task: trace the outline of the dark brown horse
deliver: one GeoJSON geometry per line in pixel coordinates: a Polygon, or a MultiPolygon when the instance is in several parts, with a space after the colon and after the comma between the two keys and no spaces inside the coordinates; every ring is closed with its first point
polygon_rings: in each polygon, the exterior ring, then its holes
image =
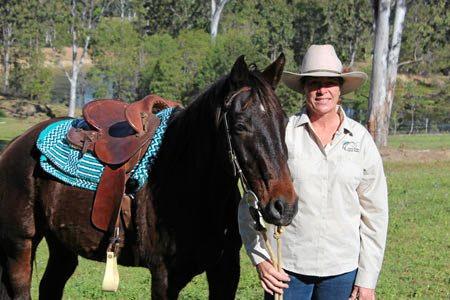
{"type": "MultiPolygon", "coordinates": [[[[172,115],[157,159],[152,168],[148,184],[138,191],[131,207],[132,223],[123,235],[124,246],[118,259],[120,264],[128,266],[142,266],[150,269],[152,274],[152,299],[176,299],[181,289],[196,275],[206,271],[211,299],[234,299],[239,277],[239,252],[241,244],[237,226],[237,209],[240,198],[237,182],[229,156],[229,149],[225,127],[225,118],[230,128],[231,143],[249,186],[259,198],[262,215],[269,223],[287,225],[297,212],[297,197],[292,185],[287,163],[287,152],[284,140],[286,117],[274,92],[284,66],[284,55],[280,57],[262,72],[248,69],[242,56],[236,61],[230,74],[216,82],[185,109],[179,109],[172,115]]],[[[39,287],[40,299],[61,299],[65,284],[76,268],[78,255],[97,261],[104,261],[109,235],[95,228],[91,223],[90,215],[95,192],[69,186],[42,171],[39,164],[39,153],[35,145],[38,134],[54,120],[49,120],[35,126],[11,142],[4,150],[0,158],[0,299],[25,299],[30,297],[32,265],[38,244],[45,236],[49,249],[49,261],[39,287]]]]}

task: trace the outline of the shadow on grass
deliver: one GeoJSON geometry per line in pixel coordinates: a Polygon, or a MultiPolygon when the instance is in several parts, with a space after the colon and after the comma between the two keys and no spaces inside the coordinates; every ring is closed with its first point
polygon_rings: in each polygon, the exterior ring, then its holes
{"type": "Polygon", "coordinates": [[[3,150],[10,141],[11,140],[1,140],[0,138],[0,152],[3,150]]]}

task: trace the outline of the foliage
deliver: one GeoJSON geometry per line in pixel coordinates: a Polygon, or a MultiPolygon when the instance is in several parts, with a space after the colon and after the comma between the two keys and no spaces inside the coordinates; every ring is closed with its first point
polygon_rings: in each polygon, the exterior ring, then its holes
{"type": "Polygon", "coordinates": [[[208,26],[210,3],[209,1],[192,1],[188,0],[183,1],[171,0],[151,0],[149,1],[143,1],[143,6],[145,10],[145,16],[146,22],[145,31],[147,34],[164,33],[168,33],[174,36],[178,35],[182,30],[193,29],[202,29],[206,31],[208,26]]]}
{"type": "Polygon", "coordinates": [[[323,44],[327,43],[327,34],[328,30],[327,15],[327,6],[325,1],[304,0],[302,1],[297,1],[294,7],[294,22],[295,34],[292,42],[292,46],[294,50],[294,55],[296,63],[300,66],[304,55],[310,44],[323,44]]]}
{"type": "MultiPolygon", "coordinates": [[[[396,132],[398,128],[402,126],[406,128],[414,126],[414,122],[424,123],[428,118],[429,127],[427,128],[428,132],[435,132],[449,130],[444,128],[439,128],[440,125],[450,124],[450,93],[448,89],[449,79],[448,77],[433,76],[428,78],[420,77],[405,78],[403,75],[399,80],[392,112],[391,125],[391,132],[396,132]]],[[[425,133],[425,128],[420,129],[425,133]]],[[[412,127],[412,131],[415,132],[414,127],[412,127]]]]}
{"type": "Polygon", "coordinates": [[[345,1],[340,0],[332,1],[327,7],[329,32],[328,30],[329,43],[335,45],[337,53],[340,53],[340,58],[345,66],[352,64],[352,54],[360,60],[366,59],[367,54],[371,54],[372,46],[372,9],[370,1],[362,0],[347,0],[345,1]]]}
{"type": "Polygon", "coordinates": [[[406,63],[401,67],[400,71],[411,73],[418,73],[425,74],[433,72],[440,72],[448,76],[450,69],[449,63],[450,47],[449,43],[450,31],[450,5],[448,1],[440,0],[420,0],[418,1],[410,1],[406,17],[405,24],[404,34],[399,64],[406,63]]]}
{"type": "MultiPolygon", "coordinates": [[[[238,56],[244,54],[248,63],[255,63],[261,68],[275,59],[280,52],[284,52],[287,58],[286,70],[297,72],[305,51],[310,44],[330,43],[335,46],[337,53],[345,65],[352,63],[354,57],[356,68],[370,74],[371,70],[368,64],[372,48],[373,22],[372,9],[368,0],[268,0],[230,1],[223,10],[217,40],[211,44],[209,36],[210,1],[172,0],[142,1],[134,0],[113,1],[105,10],[106,17],[97,28],[92,28],[93,39],[89,51],[94,64],[88,75],[88,83],[94,91],[94,97],[118,97],[131,101],[144,96],[151,92],[187,103],[190,99],[217,79],[227,73],[238,56]]],[[[13,21],[14,34],[11,52],[11,91],[16,94],[43,99],[47,93],[42,90],[52,79],[42,64],[43,60],[31,60],[44,46],[51,47],[60,54],[71,49],[72,37],[69,29],[71,20],[69,1],[46,0],[2,1],[0,25],[13,21]],[[36,78],[28,82],[25,76],[36,78]]],[[[428,74],[435,73],[448,74],[450,57],[448,1],[441,0],[408,1],[408,10],[403,37],[399,72],[428,74]]],[[[448,122],[448,93],[444,86],[437,88],[434,84],[429,88],[418,80],[407,80],[399,83],[393,109],[393,127],[404,125],[412,118],[413,104],[415,117],[421,120],[428,118],[436,122],[448,122]]],[[[343,103],[355,119],[364,123],[370,84],[366,84],[354,94],[345,95],[343,103]]],[[[304,100],[303,96],[280,85],[277,92],[288,114],[298,112],[304,100]]],[[[88,32],[82,29],[78,38],[81,41],[88,32]]],[[[96,9],[94,15],[98,17],[100,10],[96,9]]]]}
{"type": "Polygon", "coordinates": [[[43,61],[43,53],[33,53],[30,59],[30,65],[26,68],[20,68],[17,70],[23,72],[23,76],[21,78],[21,87],[22,91],[28,98],[32,100],[36,100],[39,102],[49,102],[53,82],[52,81],[52,72],[49,68],[44,66],[43,61]]]}
{"type": "Polygon", "coordinates": [[[93,38],[92,45],[92,58],[96,65],[90,69],[88,76],[95,90],[94,96],[101,98],[107,97],[108,92],[112,89],[112,97],[119,98],[130,101],[137,98],[138,77],[140,66],[139,67],[140,42],[138,33],[129,22],[123,22],[118,19],[111,19],[100,23],[93,38]]]}

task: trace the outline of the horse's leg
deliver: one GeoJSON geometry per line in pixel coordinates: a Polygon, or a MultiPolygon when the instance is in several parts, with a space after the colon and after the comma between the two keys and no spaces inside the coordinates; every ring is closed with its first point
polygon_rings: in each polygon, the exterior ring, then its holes
{"type": "Polygon", "coordinates": [[[30,299],[32,264],[32,239],[14,238],[5,243],[4,248],[0,263],[1,273],[1,278],[0,293],[1,299],[30,299]]]}
{"type": "Polygon", "coordinates": [[[167,277],[168,273],[166,267],[163,263],[160,263],[155,265],[151,267],[151,299],[157,300],[168,299],[167,294],[168,283],[168,279],[167,277]]]}
{"type": "Polygon", "coordinates": [[[45,235],[49,250],[49,258],[45,272],[39,286],[39,299],[61,299],[63,294],[64,286],[75,270],[78,264],[78,259],[77,255],[64,247],[56,238],[51,235],[45,235]]]}
{"type": "Polygon", "coordinates": [[[237,227],[238,226],[234,226],[228,230],[223,254],[218,263],[206,270],[207,277],[209,288],[209,299],[234,299],[238,285],[240,274],[240,255],[241,241],[237,227]]]}
{"type": "Polygon", "coordinates": [[[152,281],[151,292],[153,300],[173,300],[178,299],[179,294],[182,289],[192,280],[193,276],[188,273],[184,268],[169,269],[162,263],[157,265],[152,266],[151,271],[152,275],[151,277],[152,281]]]}

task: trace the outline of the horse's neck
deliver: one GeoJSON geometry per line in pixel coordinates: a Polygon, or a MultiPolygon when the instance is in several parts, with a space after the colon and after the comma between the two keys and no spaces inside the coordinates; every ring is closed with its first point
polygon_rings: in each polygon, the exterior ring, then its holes
{"type": "Polygon", "coordinates": [[[229,165],[227,153],[228,150],[224,144],[225,138],[225,132],[216,129],[215,124],[215,107],[208,103],[196,103],[182,111],[177,112],[169,123],[158,157],[158,171],[159,175],[164,175],[160,179],[164,180],[168,177],[173,178],[177,178],[182,175],[186,177],[182,180],[188,180],[194,176],[197,180],[203,180],[219,176],[228,171],[229,165]],[[176,174],[168,174],[167,169],[176,170],[176,174]]]}

